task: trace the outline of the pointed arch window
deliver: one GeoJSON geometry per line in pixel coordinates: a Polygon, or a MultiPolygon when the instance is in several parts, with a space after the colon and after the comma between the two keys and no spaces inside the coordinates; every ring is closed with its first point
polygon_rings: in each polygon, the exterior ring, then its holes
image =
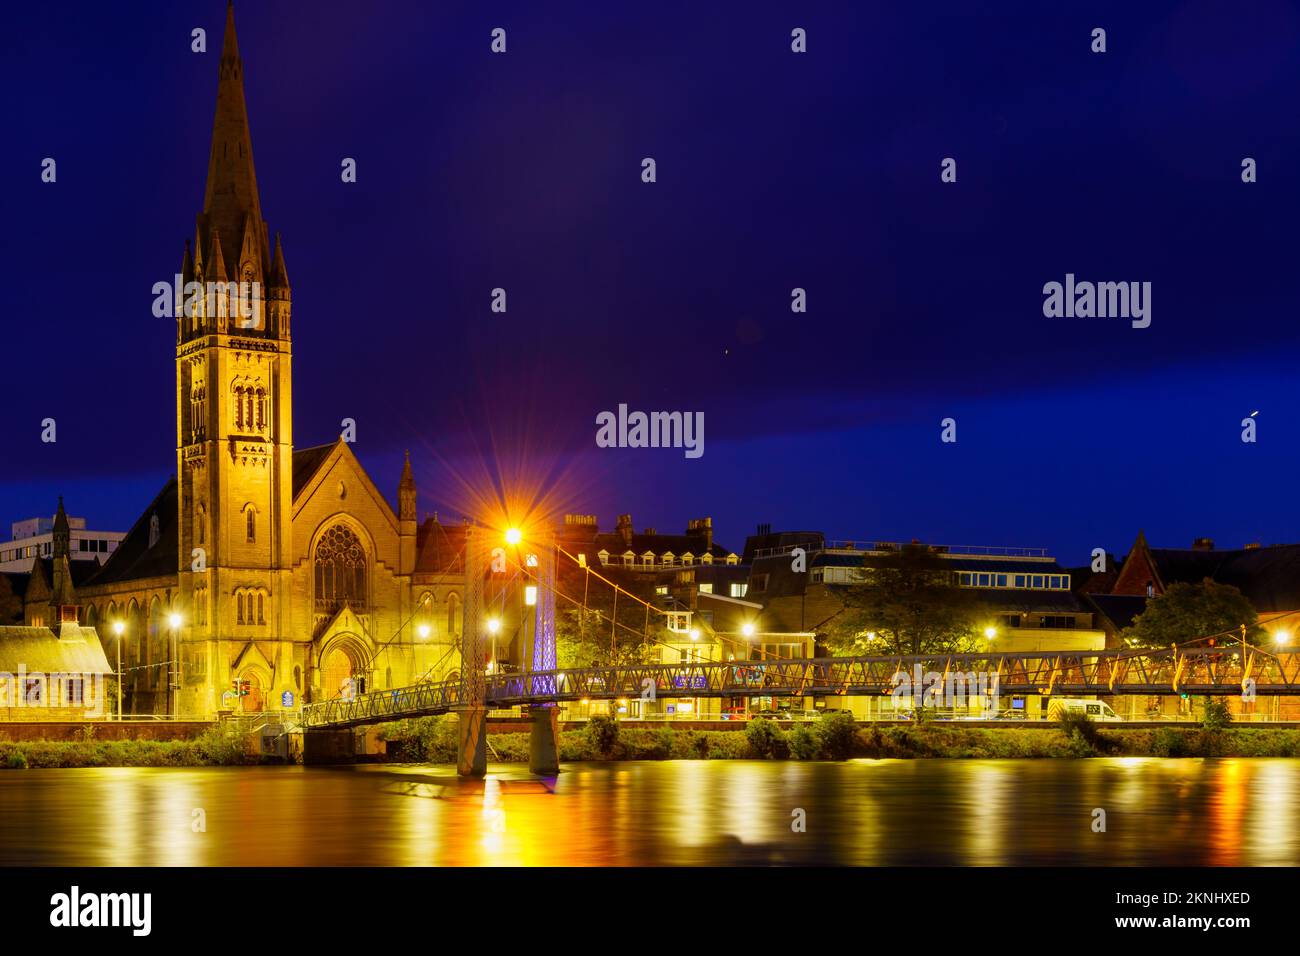
{"type": "Polygon", "coordinates": [[[368,608],[367,594],[368,558],[359,538],[349,527],[338,523],[326,531],[317,544],[314,557],[315,600],[317,613],[333,613],[346,605],[358,613],[366,613],[368,608]]]}
{"type": "Polygon", "coordinates": [[[246,539],[248,543],[255,543],[257,530],[256,521],[256,509],[251,503],[245,506],[246,522],[246,539]]]}

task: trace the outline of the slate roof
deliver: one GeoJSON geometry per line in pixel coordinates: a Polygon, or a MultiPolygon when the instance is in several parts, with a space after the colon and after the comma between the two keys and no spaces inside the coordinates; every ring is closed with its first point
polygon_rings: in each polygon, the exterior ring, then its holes
{"type": "Polygon", "coordinates": [[[1086,594],[1084,598],[1085,602],[1093,605],[1099,613],[1109,621],[1114,629],[1118,631],[1131,626],[1134,620],[1145,608],[1148,599],[1143,595],[1086,594]]]}
{"type": "Polygon", "coordinates": [[[1150,553],[1165,586],[1175,582],[1197,583],[1208,577],[1218,583],[1238,587],[1259,612],[1274,612],[1300,609],[1300,543],[1229,551],[1149,548],[1150,553]]]}
{"type": "Polygon", "coordinates": [[[462,571],[466,525],[444,525],[432,518],[426,520],[417,531],[415,573],[450,573],[462,571]]]}
{"type": "Polygon", "coordinates": [[[167,483],[138,519],[103,566],[83,583],[93,586],[176,574],[178,570],[178,486],[174,476],[167,483]],[[149,543],[151,518],[155,513],[158,517],[160,537],[151,548],[149,543]]]}
{"type": "Polygon", "coordinates": [[[21,665],[27,672],[107,674],[112,672],[95,629],[64,624],[59,636],[47,627],[0,627],[0,671],[17,674],[21,665]]]}
{"type": "Polygon", "coordinates": [[[338,439],[331,443],[293,451],[292,460],[292,498],[296,501],[301,491],[312,478],[338,443],[338,439]]]}

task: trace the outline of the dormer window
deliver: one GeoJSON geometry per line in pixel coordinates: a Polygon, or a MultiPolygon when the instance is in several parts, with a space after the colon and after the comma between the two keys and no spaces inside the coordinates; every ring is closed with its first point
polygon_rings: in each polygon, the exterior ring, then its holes
{"type": "Polygon", "coordinates": [[[726,565],[734,565],[738,564],[738,556],[733,553],[729,553],[726,559],[726,565]]]}
{"type": "Polygon", "coordinates": [[[713,562],[713,555],[710,553],[705,553],[701,560],[703,564],[707,565],[711,565],[713,562]]]}
{"type": "Polygon", "coordinates": [[[630,567],[635,564],[635,554],[629,550],[623,554],[623,561],[624,565],[630,567]]]}
{"type": "Polygon", "coordinates": [[[642,561],[644,566],[648,568],[653,568],[655,565],[655,554],[651,551],[647,551],[642,554],[642,561]]]}
{"type": "Polygon", "coordinates": [[[675,561],[675,555],[671,552],[666,552],[661,559],[663,567],[670,567],[674,565],[675,561]]]}
{"type": "Polygon", "coordinates": [[[596,554],[602,566],[608,565],[610,555],[608,551],[602,549],[596,554]]]}
{"type": "Polygon", "coordinates": [[[691,566],[694,561],[694,555],[690,551],[683,554],[681,559],[683,566],[691,566]]]}
{"type": "Polygon", "coordinates": [[[160,539],[160,521],[158,516],[155,512],[150,518],[149,531],[149,548],[154,547],[160,539]]]}

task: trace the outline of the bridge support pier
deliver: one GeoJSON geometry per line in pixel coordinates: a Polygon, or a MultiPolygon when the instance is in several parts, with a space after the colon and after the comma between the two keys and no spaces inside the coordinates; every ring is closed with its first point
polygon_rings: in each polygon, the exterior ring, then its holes
{"type": "Polygon", "coordinates": [[[540,706],[532,709],[531,714],[532,721],[530,737],[530,773],[543,776],[556,776],[559,772],[558,738],[558,708],[554,706],[540,706]]]}
{"type": "Polygon", "coordinates": [[[487,770],[486,738],[487,740],[486,707],[468,707],[458,711],[458,775],[465,777],[485,777],[487,770]]]}

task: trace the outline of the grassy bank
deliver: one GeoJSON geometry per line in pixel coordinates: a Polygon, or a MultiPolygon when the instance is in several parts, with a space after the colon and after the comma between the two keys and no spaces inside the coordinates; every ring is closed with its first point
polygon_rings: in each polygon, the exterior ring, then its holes
{"type": "MultiPolygon", "coordinates": [[[[751,720],[744,731],[702,731],[672,727],[627,729],[605,718],[594,718],[585,729],[562,732],[560,746],[562,761],[674,759],[844,759],[856,757],[881,758],[1083,758],[1099,756],[1193,756],[1300,757],[1300,729],[1205,728],[1103,729],[1085,720],[1070,720],[1052,729],[1004,728],[969,728],[951,724],[887,725],[856,725],[845,715],[830,714],[810,726],[798,725],[787,732],[768,720],[751,720]]],[[[394,759],[442,763],[456,760],[456,724],[448,718],[425,718],[386,726],[383,731],[394,759]]],[[[528,733],[491,734],[492,760],[528,761],[528,733]]]]}
{"type": "MultiPolygon", "coordinates": [[[[1085,720],[1071,720],[1049,729],[962,727],[954,724],[856,725],[847,715],[831,714],[811,725],[798,725],[787,732],[768,720],[752,720],[743,731],[705,731],[679,727],[625,728],[606,718],[595,718],[583,729],[562,732],[560,746],[562,761],[706,759],[985,758],[1079,758],[1109,756],[1195,757],[1199,756],[1300,757],[1300,730],[1211,727],[1106,730],[1085,720]]],[[[260,760],[249,752],[245,741],[214,728],[196,739],[183,741],[115,740],[0,742],[0,769],[119,766],[184,767],[257,764],[260,760]]],[[[388,742],[389,760],[440,763],[456,762],[456,724],[454,718],[432,717],[385,725],[380,734],[388,742]]],[[[519,762],[528,761],[528,733],[491,734],[492,760],[519,762]]]]}
{"type": "Polygon", "coordinates": [[[167,741],[145,740],[95,740],[91,734],[77,741],[0,741],[0,769],[52,768],[117,766],[184,767],[250,764],[258,763],[258,758],[249,754],[244,738],[230,736],[214,728],[191,740],[167,741]]]}

